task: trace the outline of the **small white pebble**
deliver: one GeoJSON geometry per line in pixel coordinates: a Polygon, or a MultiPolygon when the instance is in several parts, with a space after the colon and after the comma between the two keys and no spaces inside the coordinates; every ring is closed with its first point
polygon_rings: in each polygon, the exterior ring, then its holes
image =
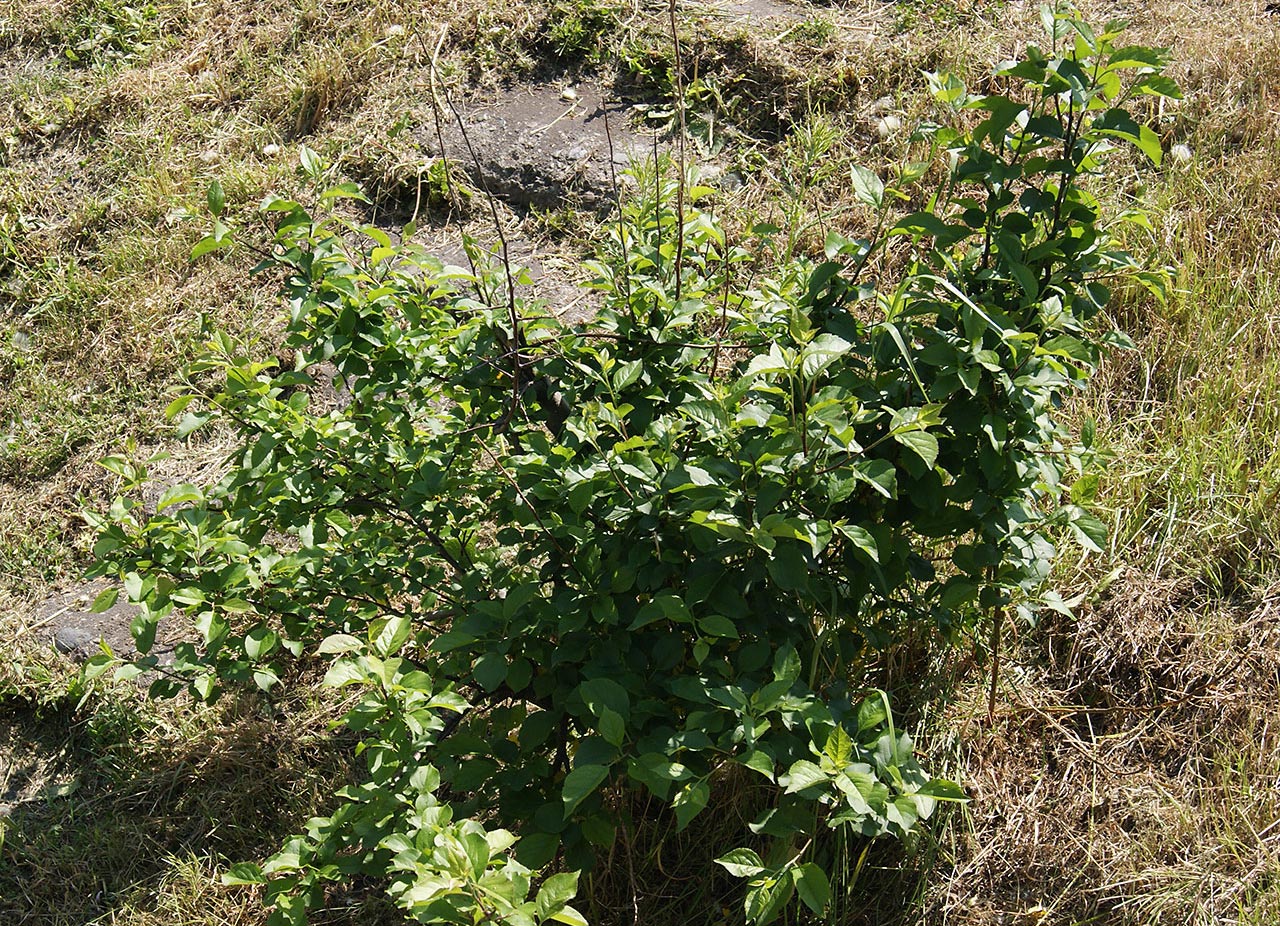
{"type": "Polygon", "coordinates": [[[279,145],[273,143],[265,145],[262,149],[262,153],[264,157],[272,158],[278,155],[281,149],[279,145]]]}
{"type": "Polygon", "coordinates": [[[882,139],[886,139],[900,130],[902,126],[901,120],[895,115],[889,114],[877,121],[876,129],[878,136],[882,139]]]}
{"type": "Polygon", "coordinates": [[[202,163],[209,164],[217,162],[219,158],[218,152],[213,150],[207,150],[198,154],[198,158],[202,163]]]}
{"type": "Polygon", "coordinates": [[[1185,164],[1190,162],[1192,158],[1192,152],[1188,145],[1182,144],[1177,144],[1172,147],[1169,153],[1172,160],[1180,164],[1185,164]]]}

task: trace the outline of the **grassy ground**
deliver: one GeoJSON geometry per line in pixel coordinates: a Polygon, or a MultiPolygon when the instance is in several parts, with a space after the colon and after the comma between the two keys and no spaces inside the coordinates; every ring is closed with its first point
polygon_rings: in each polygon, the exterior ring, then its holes
{"type": "MultiPolygon", "coordinates": [[[[203,467],[217,447],[186,448],[172,440],[158,413],[206,313],[241,336],[270,338],[276,306],[270,285],[249,281],[250,253],[191,265],[185,257],[204,229],[198,214],[209,179],[222,180],[233,221],[248,222],[264,193],[298,191],[297,146],[312,145],[392,211],[421,203],[422,159],[412,131],[430,120],[428,62],[439,42],[441,74],[457,89],[539,78],[568,81],[593,71],[640,99],[669,94],[670,43],[656,11],[586,0],[537,3],[232,0],[0,0],[0,640],[0,798],[14,814],[0,818],[0,922],[20,924],[254,924],[262,919],[253,893],[221,887],[216,875],[228,861],[261,857],[313,811],[347,769],[348,749],[326,733],[332,709],[301,684],[284,704],[147,705],[128,687],[81,696],[71,667],[50,653],[26,615],[52,589],[72,582],[87,553],[79,505],[102,506],[113,486],[95,459],[128,446],[175,450],[174,470],[203,467]]],[[[975,799],[911,851],[875,847],[846,878],[845,923],[1266,924],[1280,921],[1280,565],[1280,19],[1250,0],[1086,6],[1091,14],[1132,18],[1136,40],[1171,45],[1187,100],[1153,113],[1166,148],[1185,144],[1191,156],[1157,170],[1131,165],[1103,195],[1136,198],[1154,213],[1152,248],[1178,271],[1175,295],[1163,305],[1138,292],[1122,294],[1112,311],[1140,349],[1114,357],[1073,415],[1093,418],[1110,457],[1097,505],[1113,532],[1106,554],[1062,563],[1056,581],[1077,612],[1022,629],[999,680],[999,709],[987,718],[985,676],[961,653],[932,653],[925,662],[958,686],[915,707],[919,739],[932,767],[962,779],[975,799]]],[[[846,206],[846,160],[872,164],[900,155],[904,139],[878,121],[888,112],[909,123],[925,109],[919,70],[951,66],[976,77],[1034,32],[1037,11],[1012,2],[786,5],[789,17],[744,30],[725,5],[682,15],[694,136],[747,178],[731,209],[845,227],[859,220],[846,206]]],[[[680,873],[696,835],[638,847],[645,924],[735,921],[702,873],[680,873]]],[[[588,885],[596,922],[628,922],[631,878],[608,869],[588,885]]],[[[395,915],[360,887],[331,901],[324,923],[394,923],[395,915]]],[[[593,233],[588,217],[503,215],[532,240],[593,233]]],[[[900,661],[887,660],[886,683],[906,687],[900,661]]]]}

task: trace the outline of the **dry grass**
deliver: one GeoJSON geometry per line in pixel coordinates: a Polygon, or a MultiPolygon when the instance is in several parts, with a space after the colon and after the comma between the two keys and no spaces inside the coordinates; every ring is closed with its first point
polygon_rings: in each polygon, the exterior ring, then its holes
{"type": "MultiPolygon", "coordinates": [[[[11,765],[24,778],[14,794],[5,865],[0,872],[0,918],[14,924],[158,923],[245,923],[261,921],[260,900],[251,892],[223,888],[216,877],[229,860],[269,855],[283,838],[331,800],[333,785],[353,775],[349,743],[334,742],[325,725],[336,705],[310,700],[309,685],[298,685],[301,699],[269,705],[252,698],[211,708],[147,704],[138,691],[125,684],[94,698],[87,712],[70,698],[36,707],[10,696],[3,707],[3,728],[27,742],[9,752],[11,765]]],[[[385,901],[355,893],[334,897],[316,923],[389,923],[385,901]]]]}
{"type": "Polygon", "coordinates": [[[1050,923],[1210,924],[1253,921],[1276,903],[1274,879],[1280,872],[1280,786],[1280,749],[1269,706],[1280,693],[1280,588],[1231,608],[1189,586],[1126,573],[1099,604],[1081,611],[1078,621],[1043,628],[1033,652],[1002,680],[1002,706],[991,726],[980,703],[956,704],[952,721],[962,726],[962,761],[974,800],[968,820],[952,834],[956,868],[931,894],[931,921],[962,923],[995,923],[1043,907],[1050,923]]]}

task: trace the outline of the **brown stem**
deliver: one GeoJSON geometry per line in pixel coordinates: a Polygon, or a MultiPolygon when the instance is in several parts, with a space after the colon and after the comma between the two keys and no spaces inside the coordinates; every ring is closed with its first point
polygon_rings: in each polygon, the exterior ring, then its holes
{"type": "Polygon", "coordinates": [[[994,720],[996,698],[1000,666],[1000,655],[1001,633],[1004,613],[1002,609],[997,608],[993,617],[990,646],[991,652],[991,676],[988,700],[988,723],[992,724],[994,720]]]}
{"type": "Polygon", "coordinates": [[[677,170],[677,236],[675,256],[675,302],[680,303],[682,287],[684,203],[685,189],[685,143],[686,127],[685,102],[681,45],[678,34],[676,15],[676,0],[669,0],[668,9],[673,47],[675,88],[677,97],[676,104],[679,126],[677,145],[679,163],[677,170]]]}

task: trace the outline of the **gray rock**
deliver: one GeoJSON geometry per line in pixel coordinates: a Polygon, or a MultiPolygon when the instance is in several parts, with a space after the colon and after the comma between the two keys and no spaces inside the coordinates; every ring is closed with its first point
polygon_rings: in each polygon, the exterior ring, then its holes
{"type": "MultiPolygon", "coordinates": [[[[599,89],[587,86],[568,89],[559,85],[543,84],[503,91],[491,99],[476,98],[457,105],[463,126],[446,107],[441,114],[445,156],[469,175],[474,185],[517,207],[558,208],[565,205],[603,211],[613,202],[613,176],[627,167],[633,158],[642,158],[652,152],[652,139],[641,136],[631,127],[633,111],[625,104],[605,103],[599,89]]],[[[419,143],[435,157],[442,154],[434,126],[420,131],[419,143]]]]}
{"type": "MultiPolygon", "coordinates": [[[[93,613],[90,609],[95,598],[107,585],[103,582],[95,582],[46,599],[37,609],[32,619],[33,625],[43,626],[50,635],[51,643],[57,651],[78,661],[84,661],[101,652],[100,642],[105,642],[116,655],[126,658],[136,653],[135,644],[129,628],[138,611],[138,607],[120,599],[110,608],[100,613],[93,613]]],[[[162,664],[172,662],[174,643],[173,639],[158,637],[150,653],[157,656],[162,664]]]]}
{"type": "Polygon", "coordinates": [[[773,20],[794,21],[802,21],[813,15],[813,10],[806,5],[786,2],[782,0],[692,0],[687,0],[679,5],[681,11],[689,15],[717,15],[733,21],[745,24],[758,24],[773,20]]]}

